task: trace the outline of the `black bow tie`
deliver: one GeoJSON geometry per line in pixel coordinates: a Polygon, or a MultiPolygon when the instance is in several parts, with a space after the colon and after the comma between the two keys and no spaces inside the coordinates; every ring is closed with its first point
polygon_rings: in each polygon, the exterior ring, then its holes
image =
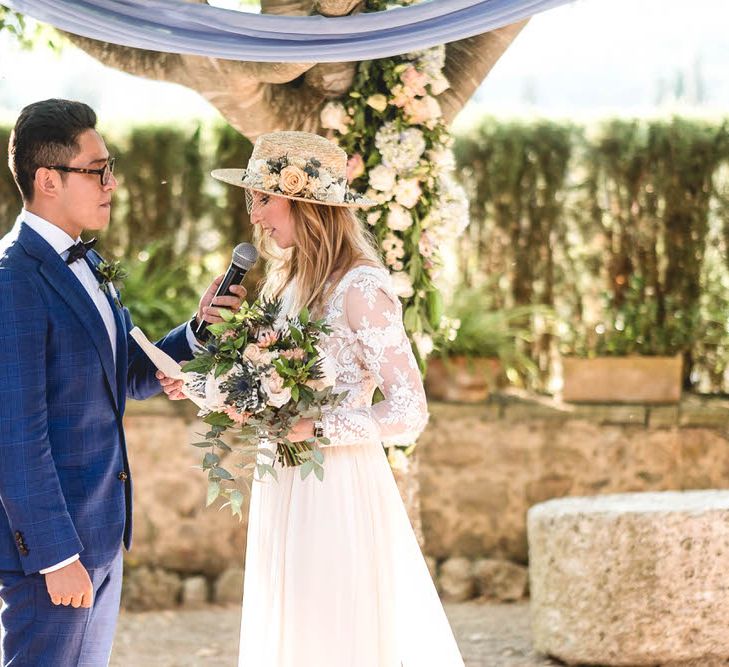
{"type": "Polygon", "coordinates": [[[69,248],[69,253],[66,261],[67,266],[78,260],[84,258],[89,250],[96,244],[97,240],[94,238],[86,242],[80,241],[69,248]]]}

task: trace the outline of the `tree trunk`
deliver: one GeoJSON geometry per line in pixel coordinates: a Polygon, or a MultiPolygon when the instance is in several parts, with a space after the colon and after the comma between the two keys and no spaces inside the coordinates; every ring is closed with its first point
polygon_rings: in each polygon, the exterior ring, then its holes
{"type": "MultiPolygon", "coordinates": [[[[320,110],[327,100],[343,96],[351,87],[357,64],[352,62],[330,63],[268,63],[242,62],[187,55],[160,53],[105,43],[65,33],[71,42],[106,65],[141,77],[180,84],[196,91],[220,111],[229,123],[253,142],[262,133],[286,129],[320,132],[320,110]]],[[[527,22],[523,21],[488,33],[447,44],[445,74],[452,86],[438,97],[447,122],[451,122],[527,22]]],[[[361,9],[361,0],[261,0],[262,13],[294,15],[308,15],[315,9],[328,16],[342,16],[361,9]]]]}

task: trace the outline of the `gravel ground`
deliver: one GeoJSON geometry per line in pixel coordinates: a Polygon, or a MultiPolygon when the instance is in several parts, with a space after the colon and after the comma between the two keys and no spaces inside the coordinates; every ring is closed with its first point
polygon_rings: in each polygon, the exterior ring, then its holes
{"type": "MultiPolygon", "coordinates": [[[[120,619],[110,667],[236,667],[240,611],[238,607],[209,606],[199,610],[132,613],[123,611],[120,619]]],[[[445,606],[467,667],[541,667],[558,663],[536,656],[530,645],[528,603],[504,605],[470,602],[445,606]]]]}

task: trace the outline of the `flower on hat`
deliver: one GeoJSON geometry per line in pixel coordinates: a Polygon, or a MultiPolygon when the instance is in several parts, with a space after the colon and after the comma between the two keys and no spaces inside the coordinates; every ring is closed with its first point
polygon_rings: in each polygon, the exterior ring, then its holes
{"type": "Polygon", "coordinates": [[[294,165],[290,165],[283,168],[280,173],[278,184],[282,192],[289,195],[295,195],[300,193],[304,188],[307,183],[307,176],[300,167],[294,165]]]}

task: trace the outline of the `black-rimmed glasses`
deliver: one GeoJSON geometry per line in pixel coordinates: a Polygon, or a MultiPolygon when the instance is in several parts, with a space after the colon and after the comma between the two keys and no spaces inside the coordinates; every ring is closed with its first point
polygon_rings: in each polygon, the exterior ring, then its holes
{"type": "Polygon", "coordinates": [[[70,173],[78,173],[99,175],[102,187],[107,185],[113,172],[115,162],[115,158],[110,158],[102,168],[96,169],[72,167],[57,165],[51,165],[44,168],[70,173]]]}

